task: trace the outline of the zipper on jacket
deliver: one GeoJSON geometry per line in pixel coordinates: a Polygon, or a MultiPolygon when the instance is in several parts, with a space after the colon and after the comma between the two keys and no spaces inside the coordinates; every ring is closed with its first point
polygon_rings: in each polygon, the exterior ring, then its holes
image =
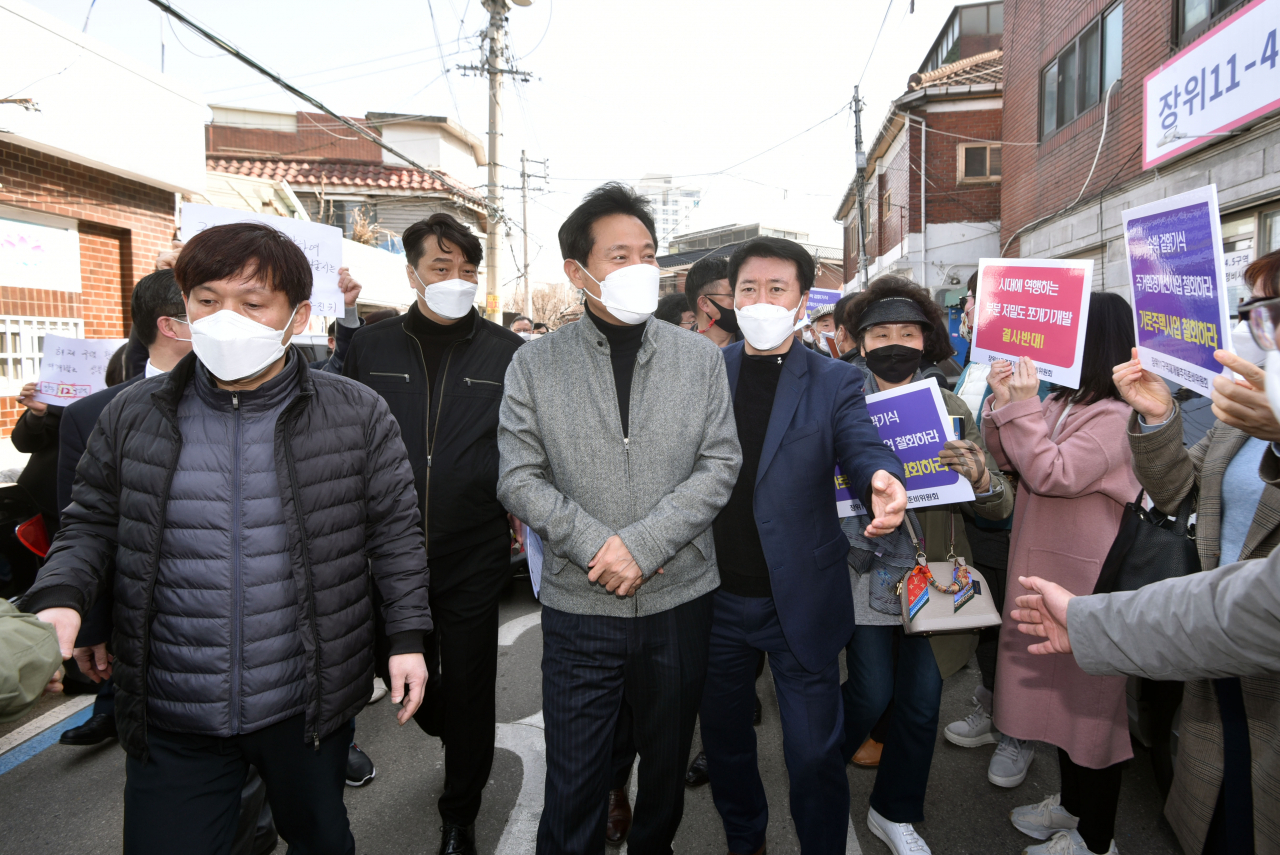
{"type": "Polygon", "coordinates": [[[232,451],[233,459],[232,507],[233,514],[231,527],[233,570],[232,584],[233,610],[231,626],[231,655],[230,732],[234,735],[240,732],[240,696],[242,673],[243,595],[241,584],[241,507],[242,500],[241,469],[241,412],[239,408],[238,392],[232,391],[231,395],[234,422],[232,451]]]}
{"type": "Polygon", "coordinates": [[[181,432],[175,418],[163,413],[172,426],[176,437],[174,453],[166,474],[163,491],[160,497],[159,512],[159,525],[148,573],[144,609],[144,620],[142,629],[141,668],[141,679],[139,697],[142,714],[144,750],[143,762],[149,757],[149,750],[146,746],[146,736],[149,718],[147,708],[149,697],[147,686],[147,679],[149,666],[151,618],[155,586],[158,580],[158,567],[163,546],[163,536],[167,523],[167,505],[183,444],[181,432]]]}
{"type": "Polygon", "coordinates": [[[369,372],[369,376],[379,376],[401,378],[407,383],[410,382],[410,375],[406,373],[378,372],[369,372]]]}
{"type": "MultiPolygon", "coordinates": [[[[309,552],[307,546],[307,535],[292,446],[287,435],[282,435],[291,492],[301,540],[300,548],[302,554],[306,593],[311,616],[311,625],[313,640],[316,697],[316,721],[312,735],[315,750],[319,751],[320,743],[318,729],[320,724],[323,692],[320,651],[320,635],[318,625],[318,618],[309,552]]],[[[296,423],[296,417],[290,416],[290,430],[296,423]]]]}
{"type": "MultiPolygon", "coordinates": [[[[629,449],[629,436],[624,435],[623,439],[624,451],[624,470],[626,488],[630,496],[632,494],[631,487],[629,449]]],[[[633,615],[639,618],[639,599],[640,591],[638,587],[632,595],[633,605],[634,610],[633,615]]],[[[633,517],[634,515],[634,499],[633,501],[633,517]]]]}
{"type": "Polygon", "coordinates": [[[489,380],[467,378],[463,378],[463,380],[469,387],[473,384],[483,384],[488,385],[501,386],[502,384],[498,382],[489,380]]]}
{"type": "MultiPolygon", "coordinates": [[[[432,395],[430,379],[425,362],[425,358],[421,344],[414,335],[406,330],[405,334],[413,341],[417,350],[424,376],[428,381],[428,389],[425,438],[427,453],[427,465],[422,500],[424,530],[424,550],[429,548],[429,492],[434,442],[432,434],[431,411],[431,401],[432,395]]],[[[436,410],[435,426],[438,430],[440,412],[442,408],[444,393],[444,384],[447,376],[447,372],[457,341],[449,346],[444,366],[439,378],[441,393],[441,401],[436,410]]]]}

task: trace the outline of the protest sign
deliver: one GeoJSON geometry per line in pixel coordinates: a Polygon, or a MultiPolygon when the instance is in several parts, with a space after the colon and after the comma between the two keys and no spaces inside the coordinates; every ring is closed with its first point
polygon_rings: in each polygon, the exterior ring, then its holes
{"type": "MultiPolygon", "coordinates": [[[[867,408],[883,442],[895,452],[904,465],[909,508],[917,509],[935,505],[971,501],[975,498],[970,481],[942,464],[938,456],[950,434],[951,426],[936,380],[930,378],[887,391],[866,396],[867,408]]],[[[836,475],[836,497],[838,514],[843,517],[867,513],[858,497],[852,496],[846,479],[837,466],[836,475]]]]}
{"type": "Polygon", "coordinates": [[[1247,249],[1224,252],[1224,269],[1225,277],[1224,281],[1227,298],[1228,309],[1232,317],[1237,317],[1239,304],[1251,298],[1251,289],[1244,280],[1244,271],[1254,259],[1254,253],[1251,248],[1247,249]]]}
{"type": "Polygon", "coordinates": [[[341,228],[288,218],[183,202],[180,238],[185,241],[209,227],[234,223],[252,222],[263,223],[279,230],[296,243],[304,252],[312,269],[313,280],[310,300],[314,316],[337,317],[345,314],[344,298],[338,286],[338,270],[343,264],[343,233],[341,228]]]}
{"type": "Polygon", "coordinates": [[[43,337],[43,350],[39,378],[36,384],[35,399],[46,404],[64,406],[106,388],[105,373],[110,358],[128,339],[90,340],[66,337],[47,333],[43,337]]]}
{"type": "Polygon", "coordinates": [[[989,363],[1002,359],[1016,363],[1021,356],[1028,356],[1035,362],[1040,379],[1071,388],[1078,388],[1094,261],[1083,259],[1044,260],[1034,259],[980,259],[971,361],[989,363]]]}
{"type": "Polygon", "coordinates": [[[1144,368],[1208,397],[1211,393],[1213,377],[1227,372],[1212,356],[1217,349],[1231,349],[1229,312],[1226,291],[1221,227],[1215,185],[1210,185],[1122,212],[1130,276],[1138,352],[1144,368]]]}
{"type": "Polygon", "coordinates": [[[810,290],[806,307],[806,315],[812,318],[812,314],[819,306],[834,305],[843,296],[841,292],[836,290],[822,289],[815,288],[810,290]]]}

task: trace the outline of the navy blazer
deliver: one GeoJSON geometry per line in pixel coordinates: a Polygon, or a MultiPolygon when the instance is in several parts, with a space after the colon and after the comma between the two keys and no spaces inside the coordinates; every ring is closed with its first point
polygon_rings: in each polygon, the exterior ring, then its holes
{"type": "MultiPolygon", "coordinates": [[[[895,453],[882,443],[865,405],[862,371],[849,364],[793,344],[785,355],[759,463],[753,501],[754,515],[769,570],[774,602],[788,644],[802,666],[814,673],[829,665],[852,636],[855,623],[851,581],[847,566],[848,541],[840,526],[836,508],[834,474],[837,463],[848,478],[850,489],[870,509],[871,477],[883,469],[905,483],[904,468],[895,453]]],[[[741,341],[723,348],[729,384],[735,395],[745,347],[741,341]]]]}

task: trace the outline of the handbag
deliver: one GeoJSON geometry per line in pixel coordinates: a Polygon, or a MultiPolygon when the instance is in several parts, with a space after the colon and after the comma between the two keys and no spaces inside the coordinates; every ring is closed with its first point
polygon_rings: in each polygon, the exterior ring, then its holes
{"type": "Polygon", "coordinates": [[[909,635],[929,635],[966,632],[1000,625],[1001,618],[985,579],[980,572],[966,566],[963,558],[956,556],[954,550],[954,511],[950,515],[951,546],[947,561],[928,562],[908,517],[904,517],[904,523],[917,552],[917,564],[898,584],[904,632],[909,635]],[[940,574],[950,581],[944,587],[936,579],[940,574]]]}
{"type": "Polygon", "coordinates": [[[1194,489],[1183,499],[1174,518],[1153,509],[1144,509],[1142,502],[1145,491],[1141,489],[1135,501],[1126,504],[1117,534],[1102,566],[1098,580],[1092,593],[1097,594],[1136,590],[1148,584],[1197,572],[1202,568],[1195,540],[1194,525],[1188,522],[1197,502],[1194,489]]]}

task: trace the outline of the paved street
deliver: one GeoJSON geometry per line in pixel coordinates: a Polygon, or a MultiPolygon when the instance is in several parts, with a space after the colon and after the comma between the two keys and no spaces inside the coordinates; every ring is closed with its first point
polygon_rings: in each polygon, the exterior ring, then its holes
{"type": "MultiPolygon", "coordinates": [[[[114,742],[85,750],[54,745],[0,774],[0,853],[118,853],[124,756],[114,742]]],[[[538,606],[525,582],[518,582],[503,602],[498,695],[499,749],[477,829],[480,852],[516,855],[533,852],[534,833],[542,801],[542,757],[538,606]]],[[[443,785],[443,757],[438,740],[427,737],[414,725],[397,728],[389,701],[368,708],[358,717],[357,740],[377,764],[377,779],[364,789],[347,789],[346,800],[360,853],[434,853],[438,840],[438,816],[434,805],[443,785]]],[[[1012,828],[1006,817],[1011,807],[1038,800],[1058,789],[1054,753],[1043,746],[1025,784],[1011,792],[988,784],[985,770],[992,748],[960,750],[939,737],[926,809],[928,820],[916,827],[936,853],[1018,853],[1031,841],[1012,828]]],[[[1140,751],[1126,771],[1117,836],[1118,849],[1126,855],[1157,855],[1180,852],[1162,817],[1146,754],[1140,751]]],[[[765,719],[758,731],[762,771],[772,810],[768,847],[773,854],[800,852],[787,810],[787,786],[776,701],[767,670],[759,685],[765,719]]],[[[724,837],[707,788],[688,792],[684,820],[674,845],[678,853],[723,853],[724,837]]],[[[887,849],[865,829],[866,806],[875,773],[850,766],[852,832],[848,852],[885,853],[887,849]]],[[[960,671],[944,688],[942,724],[967,714],[977,674],[973,668],[960,671]]]]}

